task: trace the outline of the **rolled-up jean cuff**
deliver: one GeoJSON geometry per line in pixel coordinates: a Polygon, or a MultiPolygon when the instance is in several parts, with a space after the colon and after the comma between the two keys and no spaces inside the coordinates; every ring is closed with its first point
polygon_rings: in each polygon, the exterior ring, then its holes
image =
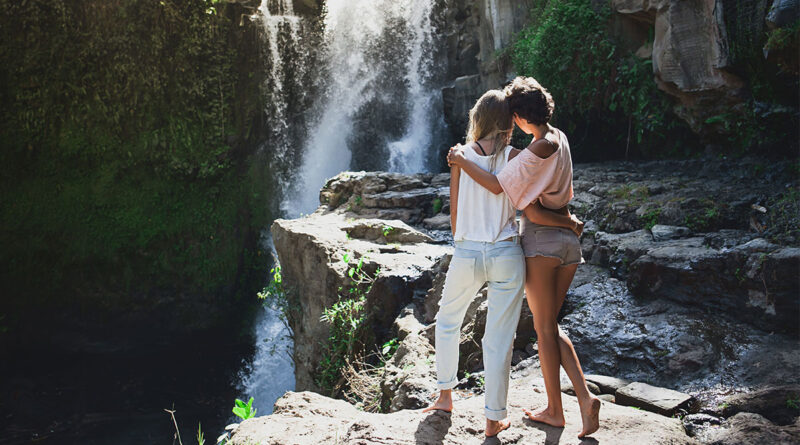
{"type": "Polygon", "coordinates": [[[442,383],[437,381],[437,388],[440,390],[447,390],[452,389],[457,386],[459,380],[455,379],[453,381],[447,382],[442,383]]]}
{"type": "Polygon", "coordinates": [[[505,409],[499,410],[495,410],[485,407],[485,414],[487,419],[495,421],[501,421],[507,417],[507,410],[505,409]]]}

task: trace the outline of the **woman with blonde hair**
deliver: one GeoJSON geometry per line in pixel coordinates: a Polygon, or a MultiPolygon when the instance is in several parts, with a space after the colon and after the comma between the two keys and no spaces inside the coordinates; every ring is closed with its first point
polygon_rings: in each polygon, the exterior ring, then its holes
{"type": "MultiPolygon", "coordinates": [[[[485,333],[482,342],[485,377],[485,394],[486,436],[490,437],[509,427],[506,408],[512,343],[520,315],[525,272],[523,254],[519,241],[515,209],[505,193],[495,194],[482,187],[467,175],[461,175],[459,167],[452,167],[450,184],[451,224],[455,247],[446,278],[436,318],[436,357],[438,400],[423,411],[440,410],[450,412],[453,407],[451,390],[458,382],[457,378],[460,329],[468,306],[480,288],[488,283],[488,308],[485,333]]],[[[501,90],[490,90],[479,99],[471,110],[464,156],[485,172],[492,174],[499,172],[519,151],[508,145],[513,125],[505,95],[501,90]]],[[[544,224],[575,228],[580,224],[567,216],[541,209],[530,214],[534,219],[544,224]]]]}
{"type": "MultiPolygon", "coordinates": [[[[579,240],[572,232],[535,219],[525,218],[522,223],[521,242],[526,264],[526,298],[534,318],[540,362],[548,400],[547,406],[534,411],[524,411],[530,419],[558,427],[565,425],[560,388],[559,365],[563,366],[573,385],[580,407],[583,425],[580,439],[599,429],[600,400],[589,392],[577,355],[570,340],[557,324],[557,317],[577,268],[583,261],[579,240]]],[[[572,164],[568,140],[563,132],[549,124],[555,106],[550,93],[531,77],[518,77],[505,89],[508,103],[515,124],[524,132],[535,136],[530,145],[524,150],[497,175],[487,171],[474,161],[468,149],[452,148],[448,156],[449,163],[461,168],[478,183],[492,193],[508,196],[516,208],[525,210],[526,215],[534,213],[531,209],[547,208],[568,215],[567,203],[573,198],[572,175],[572,164]]]]}

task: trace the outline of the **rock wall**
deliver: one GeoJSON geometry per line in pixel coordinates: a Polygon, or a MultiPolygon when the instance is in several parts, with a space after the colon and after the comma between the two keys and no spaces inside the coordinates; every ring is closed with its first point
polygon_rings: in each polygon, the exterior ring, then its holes
{"type": "MultiPolygon", "coordinates": [[[[724,3],[720,0],[707,0],[691,2],[663,0],[659,1],[639,0],[612,0],[612,7],[623,19],[634,22],[626,25],[628,31],[621,35],[642,48],[637,55],[652,58],[654,78],[660,89],[677,99],[680,105],[676,109],[679,115],[690,124],[693,130],[700,132],[708,118],[722,114],[743,103],[746,98],[743,79],[729,71],[732,66],[723,13],[724,3]],[[650,43],[646,32],[629,31],[638,27],[654,27],[654,40],[650,43]]],[[[765,0],[760,0],[761,8],[753,8],[765,12],[765,0]]]]}
{"type": "Polygon", "coordinates": [[[499,88],[512,77],[510,64],[506,58],[502,56],[502,52],[513,40],[514,34],[522,30],[529,20],[534,0],[442,0],[444,5],[444,28],[447,34],[447,59],[449,84],[442,89],[444,108],[444,117],[455,139],[463,139],[467,124],[468,112],[478,97],[490,88],[499,88]]]}

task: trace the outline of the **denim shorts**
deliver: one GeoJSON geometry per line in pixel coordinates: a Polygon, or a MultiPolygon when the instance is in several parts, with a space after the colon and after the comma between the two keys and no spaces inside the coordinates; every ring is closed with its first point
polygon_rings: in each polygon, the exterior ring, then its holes
{"type": "Polygon", "coordinates": [[[521,244],[525,257],[532,257],[541,256],[555,258],[561,260],[562,266],[584,263],[579,238],[570,230],[565,228],[548,226],[541,225],[530,222],[527,218],[523,217],[521,227],[521,244]]]}

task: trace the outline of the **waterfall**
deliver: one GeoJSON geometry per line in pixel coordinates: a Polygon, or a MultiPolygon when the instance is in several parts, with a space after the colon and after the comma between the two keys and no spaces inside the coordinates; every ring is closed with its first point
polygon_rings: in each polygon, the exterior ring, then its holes
{"type": "MultiPolygon", "coordinates": [[[[263,0],[254,19],[263,25],[264,59],[266,63],[264,89],[268,94],[265,111],[269,124],[268,139],[261,148],[269,151],[270,169],[279,188],[288,185],[293,171],[293,121],[290,109],[295,104],[302,104],[304,92],[301,81],[306,73],[306,64],[302,58],[293,57],[300,52],[302,23],[299,17],[294,16],[292,0],[263,0]],[[295,95],[294,100],[290,100],[290,95],[295,95]]],[[[290,332],[279,309],[268,305],[258,316],[254,324],[255,352],[252,362],[246,363],[239,373],[238,384],[241,399],[254,398],[254,405],[260,414],[272,413],[274,402],[282,395],[295,387],[294,366],[291,356],[293,349],[290,332]]],[[[277,258],[269,232],[262,233],[262,251],[271,253],[277,258]]]]}
{"type": "MultiPolygon", "coordinates": [[[[313,20],[295,16],[291,0],[263,0],[252,20],[262,25],[262,57],[265,61],[264,80],[265,117],[268,124],[267,138],[260,148],[268,160],[281,217],[293,217],[314,211],[318,205],[318,193],[327,178],[349,169],[371,169],[411,173],[439,170],[433,149],[442,139],[445,132],[437,74],[446,63],[435,63],[436,49],[441,46],[432,24],[433,0],[326,0],[322,36],[311,25],[313,20]]],[[[260,315],[255,325],[256,351],[251,362],[245,364],[239,376],[240,397],[253,397],[260,415],[271,413],[275,400],[295,385],[290,332],[277,309],[267,307],[260,315]]],[[[262,237],[265,251],[275,251],[266,230],[262,237]]]]}
{"type": "Polygon", "coordinates": [[[437,170],[436,157],[431,155],[431,149],[444,133],[439,90],[433,79],[436,71],[433,54],[437,45],[431,22],[433,0],[327,0],[326,7],[323,62],[327,74],[318,99],[313,107],[317,114],[311,118],[302,152],[302,166],[292,182],[292,187],[282,203],[282,210],[288,217],[311,212],[319,206],[318,191],[327,179],[347,169],[377,169],[409,173],[437,170]]]}

